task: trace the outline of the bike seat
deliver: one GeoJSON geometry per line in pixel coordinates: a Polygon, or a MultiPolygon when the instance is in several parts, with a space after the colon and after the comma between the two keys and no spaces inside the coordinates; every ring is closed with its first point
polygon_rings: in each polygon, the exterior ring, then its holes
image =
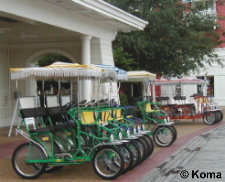
{"type": "Polygon", "coordinates": [[[28,132],[32,133],[42,133],[49,132],[53,132],[56,130],[52,127],[45,127],[47,128],[43,128],[33,129],[28,132]]]}

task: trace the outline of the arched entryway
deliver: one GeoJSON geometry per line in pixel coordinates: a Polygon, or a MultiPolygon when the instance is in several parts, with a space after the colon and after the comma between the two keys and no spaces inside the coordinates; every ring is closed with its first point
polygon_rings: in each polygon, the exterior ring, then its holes
{"type": "MultiPolygon", "coordinates": [[[[44,56],[50,54],[56,54],[61,55],[65,57],[69,60],[74,63],[78,62],[77,61],[72,55],[66,52],[59,49],[45,49],[34,53],[29,57],[28,58],[25,63],[25,67],[35,67],[37,66],[37,62],[44,56]]],[[[37,95],[37,82],[34,80],[27,80],[25,84],[25,95],[28,96],[32,96],[37,95]]],[[[60,60],[55,60],[58,61],[62,61],[60,60]]]]}

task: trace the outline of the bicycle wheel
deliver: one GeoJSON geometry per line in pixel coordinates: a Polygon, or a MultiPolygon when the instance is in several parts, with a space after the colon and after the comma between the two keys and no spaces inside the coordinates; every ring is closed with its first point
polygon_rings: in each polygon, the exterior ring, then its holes
{"type": "Polygon", "coordinates": [[[162,125],[164,126],[159,126],[154,130],[153,135],[153,139],[156,144],[161,147],[166,147],[171,145],[175,140],[175,134],[173,129],[169,126],[165,125],[166,126],[162,125]]]}
{"type": "Polygon", "coordinates": [[[48,173],[53,173],[51,172],[57,171],[63,168],[65,166],[59,166],[47,165],[45,171],[43,172],[48,173]]]}
{"type": "Polygon", "coordinates": [[[223,117],[223,115],[222,111],[218,110],[216,111],[214,111],[214,112],[216,116],[216,123],[222,121],[223,117]]]}
{"type": "Polygon", "coordinates": [[[133,155],[133,165],[132,163],[131,169],[132,169],[140,162],[141,158],[141,152],[139,148],[135,145],[130,142],[125,144],[129,147],[129,148],[131,151],[133,155]]]}
{"type": "Polygon", "coordinates": [[[220,110],[217,111],[217,112],[220,116],[219,122],[223,120],[223,112],[220,110]]]}
{"type": "Polygon", "coordinates": [[[121,145],[117,147],[120,152],[122,155],[124,159],[124,169],[123,173],[124,173],[131,169],[131,168],[133,164],[133,154],[129,147],[128,146],[124,144],[125,145],[121,145]]]}
{"type": "Polygon", "coordinates": [[[145,152],[146,150],[144,145],[142,141],[141,143],[140,140],[136,139],[135,140],[131,140],[131,143],[137,147],[139,149],[140,153],[140,159],[137,164],[140,164],[142,162],[144,162],[142,161],[146,158],[144,158],[145,156],[145,152]]]}
{"type": "Polygon", "coordinates": [[[101,178],[110,180],[113,179],[117,178],[120,174],[122,174],[124,167],[124,160],[122,154],[114,147],[106,146],[104,147],[99,149],[94,155],[92,163],[94,170],[96,173],[96,174],[100,176],[101,178]]]}
{"type": "Polygon", "coordinates": [[[148,146],[149,150],[148,154],[147,155],[148,158],[153,152],[154,150],[154,142],[152,138],[146,134],[142,136],[142,137],[146,142],[148,146]]]}
{"type": "Polygon", "coordinates": [[[144,156],[141,162],[142,162],[147,158],[149,153],[150,153],[150,149],[148,145],[147,141],[144,141],[146,140],[142,137],[144,136],[140,136],[140,138],[139,136],[137,140],[141,143],[142,143],[142,144],[144,147],[144,156]]]}
{"type": "Polygon", "coordinates": [[[214,111],[215,119],[215,123],[218,123],[220,119],[220,116],[218,112],[216,111],[214,111]]]}
{"type": "Polygon", "coordinates": [[[216,121],[216,115],[212,112],[205,112],[203,115],[203,120],[205,124],[210,125],[214,124],[216,121]]]}
{"type": "MultiPolygon", "coordinates": [[[[57,171],[63,168],[65,166],[60,166],[50,165],[48,163],[45,169],[45,173],[51,173],[55,171],[57,171]]],[[[57,143],[58,142],[54,142],[54,152],[55,154],[60,153],[60,148],[57,143]]]]}
{"type": "Polygon", "coordinates": [[[171,125],[169,126],[173,129],[174,133],[174,142],[177,138],[177,131],[175,127],[173,126],[175,125],[171,125]]]}
{"type": "Polygon", "coordinates": [[[25,162],[29,159],[30,160],[41,160],[46,158],[45,154],[44,153],[40,147],[30,142],[31,143],[24,143],[18,146],[14,152],[12,156],[12,164],[13,168],[18,175],[25,179],[34,179],[42,175],[45,170],[46,166],[46,163],[29,163],[25,162]]]}

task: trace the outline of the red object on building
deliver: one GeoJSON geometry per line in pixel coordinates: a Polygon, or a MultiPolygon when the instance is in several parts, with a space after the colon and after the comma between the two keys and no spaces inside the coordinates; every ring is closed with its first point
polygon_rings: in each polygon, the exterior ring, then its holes
{"type": "MultiPolygon", "coordinates": [[[[221,1],[216,1],[216,6],[217,18],[218,16],[217,21],[219,25],[219,28],[217,29],[219,34],[221,35],[220,38],[223,41],[225,41],[225,37],[222,35],[225,30],[225,19],[220,17],[225,17],[225,4],[220,2],[221,1]]],[[[219,48],[224,48],[225,46],[225,42],[224,42],[219,46],[217,47],[219,48]]]]}

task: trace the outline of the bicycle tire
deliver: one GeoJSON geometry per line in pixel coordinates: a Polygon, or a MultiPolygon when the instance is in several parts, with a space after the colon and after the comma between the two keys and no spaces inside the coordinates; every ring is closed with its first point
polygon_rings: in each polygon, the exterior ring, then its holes
{"type": "Polygon", "coordinates": [[[28,158],[37,160],[40,159],[45,159],[46,157],[44,154],[43,150],[38,146],[37,145],[30,142],[26,143],[24,143],[18,146],[13,153],[11,161],[12,163],[13,168],[17,174],[21,177],[25,179],[35,179],[42,175],[44,172],[47,164],[45,163],[36,163],[38,164],[32,163],[27,163],[26,161],[28,158]]]}

